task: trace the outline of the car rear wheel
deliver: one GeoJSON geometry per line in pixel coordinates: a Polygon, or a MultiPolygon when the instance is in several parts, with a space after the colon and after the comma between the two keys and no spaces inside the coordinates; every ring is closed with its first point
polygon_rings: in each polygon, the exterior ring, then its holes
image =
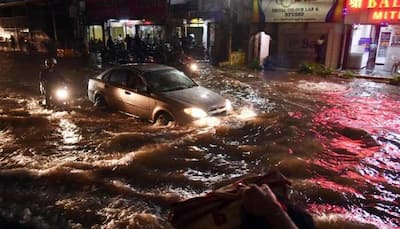
{"type": "Polygon", "coordinates": [[[164,112],[163,112],[158,115],[156,120],[156,124],[163,126],[165,126],[169,124],[169,123],[174,121],[172,117],[168,113],[164,112]]]}

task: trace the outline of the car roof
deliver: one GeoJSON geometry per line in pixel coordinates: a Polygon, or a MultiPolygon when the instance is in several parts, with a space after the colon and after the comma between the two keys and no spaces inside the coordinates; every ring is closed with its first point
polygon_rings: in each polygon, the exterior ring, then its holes
{"type": "Polygon", "coordinates": [[[137,70],[144,73],[157,71],[166,70],[176,70],[175,68],[165,65],[160,64],[148,63],[135,63],[133,64],[127,64],[121,65],[121,67],[125,67],[131,69],[137,70]]]}

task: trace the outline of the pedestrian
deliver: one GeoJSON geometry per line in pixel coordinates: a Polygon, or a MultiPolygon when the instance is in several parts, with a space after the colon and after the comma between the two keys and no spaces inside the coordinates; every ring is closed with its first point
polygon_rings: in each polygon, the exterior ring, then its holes
{"type": "Polygon", "coordinates": [[[18,45],[20,49],[21,52],[25,50],[23,49],[26,49],[25,42],[24,43],[25,40],[21,35],[18,39],[18,45]]]}
{"type": "Polygon", "coordinates": [[[144,37],[144,42],[146,46],[148,46],[152,45],[152,39],[150,33],[147,33],[145,39],[144,37]]]}
{"type": "Polygon", "coordinates": [[[124,42],[123,41],[122,35],[120,33],[117,38],[117,42],[120,43],[124,42]]]}
{"type": "Polygon", "coordinates": [[[16,45],[16,40],[14,36],[12,35],[10,36],[11,46],[12,48],[15,53],[16,45]]]}
{"type": "Polygon", "coordinates": [[[113,51],[114,49],[114,43],[112,39],[111,35],[110,35],[107,40],[106,43],[107,48],[109,51],[113,51]]]}
{"type": "Polygon", "coordinates": [[[127,50],[130,51],[132,48],[132,41],[133,43],[132,39],[129,34],[127,34],[125,40],[127,50]]]}
{"type": "Polygon", "coordinates": [[[321,35],[317,41],[316,40],[315,49],[316,57],[315,61],[320,64],[325,64],[326,46],[326,39],[325,35],[321,35]]]}

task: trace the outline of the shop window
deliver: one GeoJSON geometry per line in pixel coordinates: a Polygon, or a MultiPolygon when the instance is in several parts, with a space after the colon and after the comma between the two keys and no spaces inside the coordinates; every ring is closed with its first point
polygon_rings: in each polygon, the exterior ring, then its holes
{"type": "Polygon", "coordinates": [[[98,40],[103,41],[103,31],[102,26],[98,25],[92,25],[90,26],[89,27],[89,39],[92,40],[98,40]]]}
{"type": "Polygon", "coordinates": [[[122,39],[123,38],[125,33],[124,32],[124,28],[122,27],[111,27],[111,35],[113,40],[115,41],[117,40],[119,35],[121,35],[122,39]]]}

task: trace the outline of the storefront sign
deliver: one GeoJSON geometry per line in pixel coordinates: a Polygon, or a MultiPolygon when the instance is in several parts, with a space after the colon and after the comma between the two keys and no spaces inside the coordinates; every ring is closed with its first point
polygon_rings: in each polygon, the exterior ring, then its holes
{"type": "Polygon", "coordinates": [[[343,0],[338,0],[334,1],[330,0],[265,0],[261,2],[262,9],[265,15],[266,22],[317,22],[336,21],[340,21],[342,16],[342,10],[344,5],[343,0]]]}
{"type": "Polygon", "coordinates": [[[357,14],[362,12],[362,14],[368,13],[368,22],[387,22],[400,21],[400,0],[349,0],[347,4],[348,9],[350,14],[357,14]]]}

